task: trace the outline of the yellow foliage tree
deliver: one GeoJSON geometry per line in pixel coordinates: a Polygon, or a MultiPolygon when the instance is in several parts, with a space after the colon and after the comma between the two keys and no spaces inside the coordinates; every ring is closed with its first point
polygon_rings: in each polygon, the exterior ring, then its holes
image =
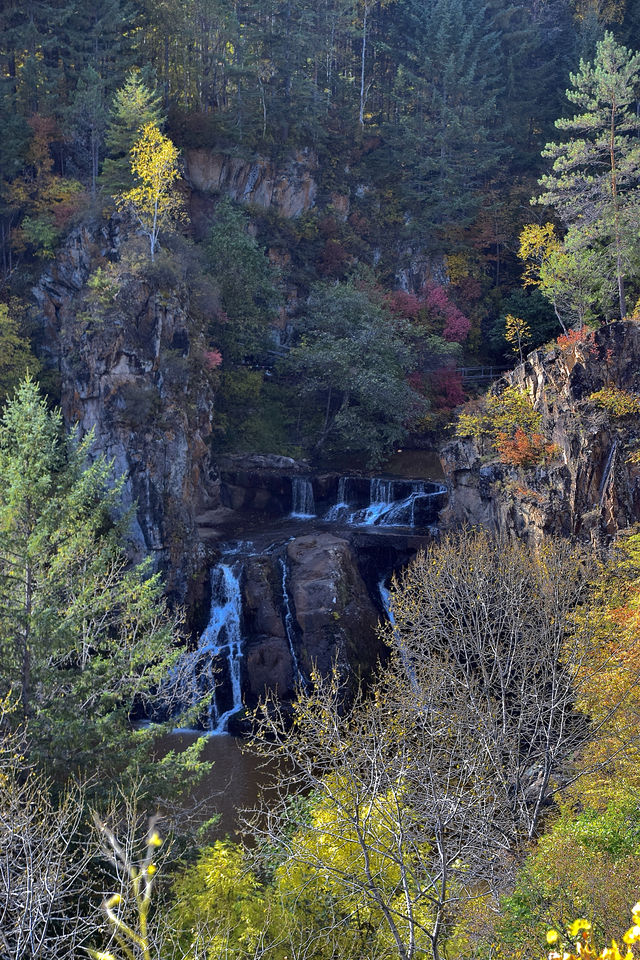
{"type": "Polygon", "coordinates": [[[640,730],[640,534],[636,533],[619,541],[611,559],[598,581],[588,615],[600,638],[600,658],[606,667],[596,682],[587,678],[578,687],[577,706],[590,717],[594,734],[582,760],[592,771],[581,786],[580,797],[594,803],[605,801],[615,784],[627,783],[637,790],[639,784],[640,730]]]}
{"type": "Polygon", "coordinates": [[[543,225],[527,224],[521,233],[518,255],[524,266],[522,278],[524,286],[536,286],[553,306],[557,318],[565,334],[567,333],[567,322],[580,328],[588,321],[597,316],[604,269],[601,253],[597,250],[584,249],[576,232],[570,228],[562,242],[557,236],[554,225],[548,222],[543,225]]]}
{"type": "Polygon", "coordinates": [[[182,203],[174,188],[179,177],[178,162],[178,150],[169,138],[163,135],[156,123],[150,122],[144,126],[140,137],[131,150],[131,171],[138,185],[114,198],[119,208],[128,208],[133,212],[143,232],[149,238],[151,260],[154,261],[160,230],[172,221],[178,219],[181,213],[182,203]]]}
{"type": "Polygon", "coordinates": [[[575,16],[580,21],[584,20],[592,16],[600,23],[621,23],[623,19],[626,5],[625,0],[574,0],[575,16]]]}
{"type": "Polygon", "coordinates": [[[529,326],[524,319],[508,314],[505,319],[505,338],[509,344],[513,352],[519,355],[521,363],[523,361],[523,348],[531,342],[531,331],[529,326]]]}
{"type": "Polygon", "coordinates": [[[557,930],[552,929],[547,932],[547,943],[553,948],[549,955],[549,960],[637,960],[637,955],[632,948],[640,942],[640,901],[632,909],[632,925],[623,936],[622,940],[627,949],[623,952],[616,941],[612,939],[611,946],[598,950],[594,942],[591,923],[583,917],[572,922],[567,932],[572,944],[565,944],[557,930]]]}
{"type": "Polygon", "coordinates": [[[529,224],[524,227],[520,236],[520,244],[518,254],[520,260],[524,263],[523,280],[524,286],[540,286],[541,282],[540,271],[551,254],[559,249],[561,245],[552,223],[548,222],[543,225],[535,224],[529,224]]]}

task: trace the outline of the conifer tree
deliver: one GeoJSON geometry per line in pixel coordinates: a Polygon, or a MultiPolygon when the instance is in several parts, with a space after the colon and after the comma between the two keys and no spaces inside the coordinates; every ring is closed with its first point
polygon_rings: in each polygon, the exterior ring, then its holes
{"type": "Polygon", "coordinates": [[[174,640],[175,621],[165,608],[158,576],[151,576],[148,564],[130,567],[122,548],[128,517],[115,522],[123,480],[112,482],[111,465],[101,457],[87,463],[92,438],[64,434],[59,412],[50,412],[34,381],[26,379],[6,407],[0,426],[0,696],[19,698],[19,718],[28,724],[31,761],[61,777],[79,769],[102,777],[134,775],[149,763],[149,749],[160,729],[132,730],[132,714],[150,704],[177,655],[174,640]]]}
{"type": "Polygon", "coordinates": [[[625,275],[637,245],[637,188],[640,183],[640,147],[638,143],[640,120],[636,109],[640,83],[640,56],[617,43],[612,33],[607,32],[597,48],[593,64],[581,60],[578,72],[571,75],[572,89],[567,90],[567,99],[581,111],[570,118],[556,120],[556,127],[568,135],[566,141],[547,144],[543,155],[553,161],[553,171],[540,179],[544,191],[534,202],[554,207],[566,226],[571,227],[574,242],[580,240],[585,249],[603,248],[608,254],[609,268],[616,281],[620,318],[626,315],[625,275]]]}
{"type": "Polygon", "coordinates": [[[405,34],[411,39],[397,79],[396,89],[404,114],[398,146],[400,169],[405,171],[404,177],[412,212],[425,238],[429,236],[434,226],[467,224],[479,201],[477,189],[488,172],[498,161],[501,151],[492,129],[496,112],[497,74],[496,68],[497,38],[483,0],[437,0],[427,8],[418,0],[408,0],[405,8],[407,19],[405,34]]]}
{"type": "Polygon", "coordinates": [[[108,113],[105,101],[105,85],[101,76],[92,66],[88,66],[80,76],[75,94],[67,111],[67,116],[70,133],[77,146],[76,152],[81,162],[84,160],[90,171],[91,191],[95,196],[100,162],[102,153],[108,113]]]}
{"type": "Polygon", "coordinates": [[[104,163],[101,176],[101,185],[104,193],[109,196],[115,196],[130,188],[134,184],[131,168],[131,151],[145,126],[150,123],[160,126],[163,120],[160,105],[160,98],[153,93],[138,72],[132,71],[114,97],[111,116],[106,133],[105,139],[108,156],[104,163]]]}

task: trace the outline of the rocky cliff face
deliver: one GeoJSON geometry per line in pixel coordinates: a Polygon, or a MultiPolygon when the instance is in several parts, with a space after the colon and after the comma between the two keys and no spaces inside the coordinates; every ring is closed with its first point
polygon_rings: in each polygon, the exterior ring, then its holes
{"type": "Polygon", "coordinates": [[[192,189],[202,194],[221,193],[238,202],[252,204],[265,209],[273,208],[281,215],[288,218],[298,217],[313,206],[318,186],[314,177],[318,160],[311,150],[300,150],[279,166],[267,158],[258,157],[250,161],[204,149],[191,149],[186,152],[186,178],[192,189]]]}
{"type": "Polygon", "coordinates": [[[199,561],[194,518],[203,497],[203,482],[209,468],[206,438],[210,431],[212,391],[205,374],[200,333],[191,315],[188,290],[182,277],[155,272],[136,271],[135,245],[128,247],[125,258],[117,223],[75,230],[34,291],[41,330],[43,360],[59,374],[61,408],[67,425],[78,424],[82,434],[94,430],[96,451],[114,461],[114,475],[127,474],[123,506],[135,508],[131,531],[133,556],[152,555],[168,576],[168,588],[184,598],[190,568],[199,561]],[[101,268],[104,284],[94,290],[86,283],[101,268]],[[109,288],[109,277],[112,270],[118,271],[118,287],[109,288]]]}
{"type": "Polygon", "coordinates": [[[516,469],[489,458],[472,438],[452,441],[442,449],[442,461],[450,487],[449,504],[441,520],[451,528],[462,524],[486,526],[504,535],[523,537],[536,544],[547,534],[569,535],[596,542],[605,541],[624,528],[640,520],[640,468],[629,461],[630,452],[637,447],[640,436],[640,417],[634,416],[615,417],[595,405],[588,397],[609,385],[640,396],[640,325],[634,322],[608,324],[582,342],[566,347],[534,352],[505,379],[529,393],[535,408],[542,413],[544,434],[558,447],[558,456],[547,466],[529,470],[516,469]]]}
{"type": "Polygon", "coordinates": [[[251,556],[246,560],[243,593],[244,628],[247,638],[245,657],[245,690],[248,704],[252,704],[269,689],[285,699],[292,696],[296,682],[309,677],[315,668],[326,675],[334,663],[345,676],[369,675],[383,652],[383,646],[375,634],[380,612],[374,605],[359,571],[355,554],[348,540],[329,533],[314,533],[296,537],[275,552],[251,556]]]}

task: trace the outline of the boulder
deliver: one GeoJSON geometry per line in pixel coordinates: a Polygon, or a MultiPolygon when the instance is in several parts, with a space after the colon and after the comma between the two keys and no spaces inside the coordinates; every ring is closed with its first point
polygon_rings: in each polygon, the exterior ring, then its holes
{"type": "Polygon", "coordinates": [[[373,669],[383,653],[383,645],[375,633],[379,617],[358,569],[354,552],[348,541],[327,533],[298,537],[290,542],[286,549],[289,566],[289,589],[296,620],[301,635],[300,668],[306,676],[315,668],[326,675],[334,663],[344,672],[351,671],[354,676],[365,675],[373,669]]]}

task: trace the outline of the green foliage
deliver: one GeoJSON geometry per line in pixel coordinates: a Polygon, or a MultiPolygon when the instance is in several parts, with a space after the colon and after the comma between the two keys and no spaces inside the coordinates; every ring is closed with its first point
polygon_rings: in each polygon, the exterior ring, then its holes
{"type": "Polygon", "coordinates": [[[138,71],[131,71],[123,86],[116,92],[111,109],[111,114],[105,135],[105,140],[108,156],[104,163],[100,179],[101,189],[106,196],[113,197],[132,188],[134,184],[131,166],[131,151],[145,126],[150,123],[160,127],[163,121],[160,105],[160,100],[147,85],[138,71]]]}
{"type": "Polygon", "coordinates": [[[221,445],[238,452],[273,453],[295,457],[301,455],[301,445],[295,443],[295,416],[297,391],[284,383],[265,377],[262,372],[241,366],[221,372],[220,387],[216,399],[217,428],[223,433],[225,438],[221,445]]]}
{"type": "MultiPolygon", "coordinates": [[[[198,943],[206,942],[206,959],[211,960],[222,955],[237,959],[252,953],[260,943],[275,937],[276,918],[270,916],[267,891],[252,868],[249,853],[238,844],[218,840],[213,846],[202,851],[196,864],[184,872],[174,884],[172,918],[179,931],[178,939],[186,956],[195,958],[198,943]]],[[[281,923],[287,921],[283,912],[276,919],[281,923]]]]}
{"type": "Polygon", "coordinates": [[[80,75],[75,93],[66,111],[67,130],[75,145],[75,158],[81,167],[89,167],[90,172],[92,196],[96,193],[100,161],[102,157],[105,133],[107,127],[108,113],[105,97],[105,84],[103,79],[94,67],[90,65],[80,75]]]}
{"type": "Polygon", "coordinates": [[[640,162],[635,145],[640,126],[636,108],[637,94],[640,87],[640,56],[618,44],[608,31],[597,45],[593,63],[581,60],[578,72],[571,75],[572,89],[567,91],[567,99],[580,110],[573,117],[556,121],[557,128],[570,136],[566,141],[547,144],[543,155],[553,161],[553,171],[539,180],[545,191],[534,202],[554,207],[567,227],[572,227],[572,256],[577,259],[574,269],[579,268],[582,257],[597,253],[605,255],[606,269],[599,268],[598,274],[610,273],[616,278],[620,319],[626,315],[624,278],[637,253],[636,209],[637,205],[635,192],[640,182],[640,162]]]}
{"type": "Polygon", "coordinates": [[[119,289],[118,279],[108,265],[104,267],[98,266],[89,277],[87,281],[87,286],[91,292],[91,297],[103,307],[112,306],[119,289]]]}
{"type": "Polygon", "coordinates": [[[640,882],[640,810],[636,798],[623,788],[602,808],[588,806],[578,813],[567,805],[549,832],[542,837],[520,873],[514,893],[503,899],[501,915],[494,932],[494,941],[505,955],[528,955],[529,945],[543,942],[549,927],[568,933],[575,917],[586,917],[599,937],[607,931],[624,929],[627,923],[628,905],[635,898],[640,882]]]}
{"type": "MultiPolygon", "coordinates": [[[[2,663],[0,690],[20,698],[21,716],[29,722],[30,757],[58,777],[79,769],[102,778],[131,777],[154,768],[149,751],[163,728],[133,729],[131,723],[135,712],[152,708],[162,681],[179,653],[175,645],[177,623],[166,608],[159,578],[150,574],[148,563],[130,567],[122,548],[128,517],[116,522],[122,481],[113,481],[110,465],[101,457],[88,464],[92,437],[64,436],[59,412],[49,412],[34,383],[27,378],[7,405],[0,426],[0,600],[0,651],[2,663]]],[[[155,765],[156,784],[174,776],[177,758],[155,765]]]]}
{"type": "Polygon", "coordinates": [[[479,205],[481,179],[497,167],[502,151],[492,128],[500,82],[497,75],[497,36],[485,0],[435,0],[426,9],[423,3],[410,1],[402,5],[406,44],[396,77],[394,94],[401,107],[400,125],[391,133],[398,141],[397,166],[403,173],[405,194],[410,203],[413,219],[409,229],[427,241],[433,229],[468,224],[479,205]]]}
{"type": "Polygon", "coordinates": [[[640,396],[636,395],[612,385],[609,385],[591,394],[588,399],[600,408],[604,410],[613,418],[618,418],[640,414],[640,396]]]}
{"type": "MultiPolygon", "coordinates": [[[[408,918],[403,918],[403,884],[412,873],[420,874],[420,854],[428,861],[428,844],[408,855],[412,865],[402,861],[395,846],[398,821],[411,823],[411,812],[397,809],[403,802],[393,790],[387,795],[361,798],[360,803],[341,788],[339,777],[329,776],[324,793],[305,802],[303,811],[293,811],[301,802],[293,803],[289,837],[283,848],[262,846],[255,852],[225,839],[202,851],[196,864],[188,868],[174,883],[170,923],[177,931],[176,939],[185,956],[196,958],[199,944],[206,949],[206,960],[213,960],[222,955],[239,960],[261,947],[280,960],[286,960],[297,944],[306,943],[314,960],[330,957],[336,949],[341,957],[353,960],[372,955],[389,960],[397,955],[397,946],[385,925],[382,902],[390,902],[403,938],[409,941],[408,918]],[[373,875],[380,900],[366,892],[373,875]]],[[[414,908],[415,929],[431,924],[431,911],[426,899],[422,904],[418,894],[414,908]]],[[[418,933],[419,955],[425,954],[427,938],[418,933]]]]}
{"type": "Polygon", "coordinates": [[[505,388],[500,394],[489,394],[481,401],[478,412],[462,413],[459,418],[456,434],[461,437],[472,436],[478,440],[486,438],[493,443],[501,431],[512,434],[518,426],[529,431],[540,431],[542,419],[540,414],[534,410],[530,397],[516,386],[505,388]]]}
{"type": "Polygon", "coordinates": [[[9,307],[5,304],[0,304],[0,404],[4,403],[17,385],[27,374],[36,375],[40,366],[39,362],[32,352],[28,340],[21,334],[18,322],[9,311],[9,307]]]}
{"type": "Polygon", "coordinates": [[[384,307],[373,295],[351,283],[341,284],[318,284],[311,295],[305,317],[297,323],[298,340],[286,360],[285,368],[289,376],[295,376],[299,385],[300,413],[304,420],[304,440],[318,454],[325,448],[340,451],[366,451],[371,465],[379,464],[404,437],[407,425],[425,404],[406,382],[406,375],[411,371],[413,361],[409,344],[410,335],[405,321],[388,315],[384,307]]]}
{"type": "Polygon", "coordinates": [[[539,347],[556,337],[560,328],[556,317],[550,304],[540,291],[535,290],[515,290],[505,297],[501,305],[501,314],[499,318],[489,329],[489,337],[492,347],[500,353],[504,353],[507,346],[505,335],[505,318],[507,314],[512,314],[522,318],[529,326],[531,333],[531,350],[539,347]]]}
{"type": "Polygon", "coordinates": [[[220,304],[214,331],[217,344],[222,348],[224,359],[228,362],[237,362],[247,358],[263,355],[270,342],[269,321],[273,319],[280,299],[276,286],[277,277],[266,255],[249,231],[249,221],[247,215],[227,199],[217,206],[215,220],[208,239],[206,249],[212,275],[219,290],[220,304]]]}

